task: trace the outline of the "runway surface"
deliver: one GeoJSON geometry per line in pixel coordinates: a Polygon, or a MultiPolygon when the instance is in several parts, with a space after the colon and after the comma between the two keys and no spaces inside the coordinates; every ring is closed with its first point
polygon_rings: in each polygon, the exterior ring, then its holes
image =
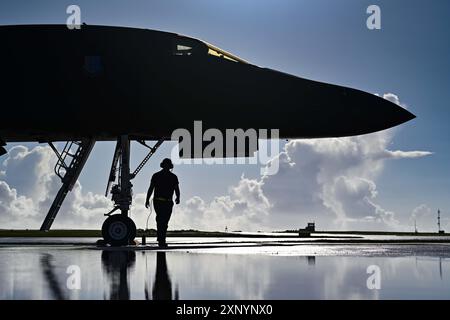
{"type": "Polygon", "coordinates": [[[373,236],[363,236],[359,238],[350,237],[338,238],[214,238],[169,238],[169,249],[160,250],[152,238],[146,246],[131,246],[123,248],[99,247],[95,245],[97,238],[0,238],[0,299],[228,299],[450,299],[450,240],[442,237],[401,237],[405,242],[397,243],[399,237],[373,236]],[[379,273],[380,289],[370,288],[367,283],[374,272],[379,273]],[[75,275],[79,277],[79,289],[70,287],[75,275]],[[438,243],[429,241],[448,241],[438,243]]]}

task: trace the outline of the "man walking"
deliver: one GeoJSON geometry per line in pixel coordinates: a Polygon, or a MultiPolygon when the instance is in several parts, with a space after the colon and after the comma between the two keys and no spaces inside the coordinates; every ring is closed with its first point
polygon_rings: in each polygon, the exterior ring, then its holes
{"type": "Polygon", "coordinates": [[[177,176],[171,172],[174,166],[171,160],[166,158],[159,164],[162,169],[154,174],[151,179],[151,183],[147,193],[145,207],[149,208],[150,205],[149,200],[154,191],[153,204],[156,213],[157,231],[157,240],[160,247],[167,247],[166,240],[166,234],[173,207],[173,202],[172,198],[175,191],[176,196],[175,203],[180,204],[180,195],[179,184],[177,176]]]}

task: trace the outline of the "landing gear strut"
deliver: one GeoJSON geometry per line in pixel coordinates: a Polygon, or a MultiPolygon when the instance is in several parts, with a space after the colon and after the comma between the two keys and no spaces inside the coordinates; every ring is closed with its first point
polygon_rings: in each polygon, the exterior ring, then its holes
{"type": "Polygon", "coordinates": [[[106,196],[108,195],[110,188],[114,207],[109,213],[104,215],[108,217],[103,224],[102,229],[102,235],[106,243],[115,246],[119,246],[133,244],[136,233],[136,226],[132,219],[128,216],[132,200],[132,185],[131,181],[139,172],[154,153],[158,147],[162,144],[163,140],[159,140],[154,147],[149,147],[142,141],[138,142],[149,148],[150,151],[134,172],[130,172],[130,141],[128,135],[123,135],[118,138],[115,150],[106,192],[106,196]],[[119,171],[118,183],[112,186],[116,179],[116,172],[119,171]],[[112,214],[120,209],[120,214],[112,214]]]}
{"type": "MultiPolygon", "coordinates": [[[[137,141],[150,150],[149,152],[134,171],[130,173],[130,140],[128,135],[122,135],[118,137],[105,196],[108,196],[111,188],[112,199],[114,203],[114,208],[108,213],[104,215],[109,217],[105,221],[102,227],[102,232],[105,242],[113,246],[118,246],[132,244],[136,234],[136,225],[129,216],[130,207],[132,203],[132,186],[131,181],[141,170],[163,142],[164,139],[160,139],[153,147],[148,146],[142,139],[137,141]],[[116,177],[117,170],[119,172],[119,176],[115,185],[116,177]],[[120,214],[111,215],[118,210],[120,210],[120,214]]],[[[52,142],[48,143],[57,156],[58,160],[55,166],[55,174],[60,177],[63,184],[55,198],[41,227],[41,231],[48,231],[51,227],[60,208],[67,194],[72,189],[78,178],[84,166],[95,143],[95,139],[86,139],[79,141],[71,141],[67,142],[62,152],[59,152],[52,142]]],[[[3,143],[0,138],[0,155],[3,143]]]]}

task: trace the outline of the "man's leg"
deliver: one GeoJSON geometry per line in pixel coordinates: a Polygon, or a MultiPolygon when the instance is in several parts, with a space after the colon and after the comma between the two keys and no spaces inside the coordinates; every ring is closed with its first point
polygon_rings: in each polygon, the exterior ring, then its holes
{"type": "Polygon", "coordinates": [[[159,214],[156,214],[156,239],[157,239],[159,244],[163,243],[164,236],[163,232],[164,226],[164,215],[161,211],[159,214]]]}
{"type": "Polygon", "coordinates": [[[156,219],[157,229],[157,240],[159,244],[161,244],[162,238],[163,221],[164,211],[163,207],[160,201],[154,199],[153,204],[155,210],[156,216],[155,221],[156,219]]]}
{"type": "Polygon", "coordinates": [[[170,219],[172,211],[173,206],[173,202],[162,202],[158,201],[155,205],[155,210],[157,213],[156,217],[157,227],[157,239],[159,244],[161,245],[165,245],[166,243],[166,235],[168,227],[168,223],[170,219]]]}
{"type": "Polygon", "coordinates": [[[167,244],[166,243],[166,235],[168,227],[168,224],[171,216],[173,204],[172,202],[166,202],[161,205],[161,214],[159,219],[160,221],[158,228],[159,235],[159,239],[158,242],[163,245],[167,244]]]}
{"type": "Polygon", "coordinates": [[[172,209],[173,204],[170,202],[168,202],[164,204],[165,209],[164,211],[164,215],[160,218],[162,218],[161,225],[162,229],[161,230],[161,241],[164,246],[166,243],[166,235],[170,218],[171,217],[172,209]]]}

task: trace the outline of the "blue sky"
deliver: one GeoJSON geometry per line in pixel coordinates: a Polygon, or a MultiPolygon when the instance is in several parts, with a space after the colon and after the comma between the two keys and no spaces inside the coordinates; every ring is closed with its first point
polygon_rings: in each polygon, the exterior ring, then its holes
{"type": "MultiPolygon", "coordinates": [[[[450,97],[450,43],[448,35],[450,28],[450,2],[445,0],[421,1],[417,0],[377,1],[349,0],[343,1],[321,0],[244,0],[210,1],[204,0],[182,1],[1,1],[0,6],[0,24],[65,23],[67,17],[65,10],[70,3],[81,6],[82,21],[91,24],[130,26],[176,32],[202,39],[237,55],[257,65],[268,67],[306,78],[348,86],[379,94],[393,92],[418,118],[395,130],[395,135],[388,147],[392,150],[424,150],[433,152],[432,156],[394,161],[387,160],[376,180],[378,194],[376,202],[399,215],[409,215],[414,208],[425,203],[433,212],[439,208],[450,217],[450,168],[449,127],[450,111],[448,104],[450,97]],[[366,8],[373,3],[381,7],[382,21],[381,30],[368,30],[366,26],[366,8]]],[[[201,166],[183,166],[176,169],[182,183],[182,190],[185,200],[196,195],[207,201],[227,192],[228,188],[236,183],[243,173],[249,178],[257,178],[259,169],[249,165],[221,167],[201,166]]],[[[84,189],[97,193],[103,193],[111,159],[113,143],[100,143],[96,148],[80,180],[84,189]]],[[[151,172],[157,171],[159,160],[169,154],[170,146],[166,145],[135,181],[135,192],[145,192],[151,172]]],[[[144,150],[137,145],[132,153],[136,162],[144,150]]]]}

